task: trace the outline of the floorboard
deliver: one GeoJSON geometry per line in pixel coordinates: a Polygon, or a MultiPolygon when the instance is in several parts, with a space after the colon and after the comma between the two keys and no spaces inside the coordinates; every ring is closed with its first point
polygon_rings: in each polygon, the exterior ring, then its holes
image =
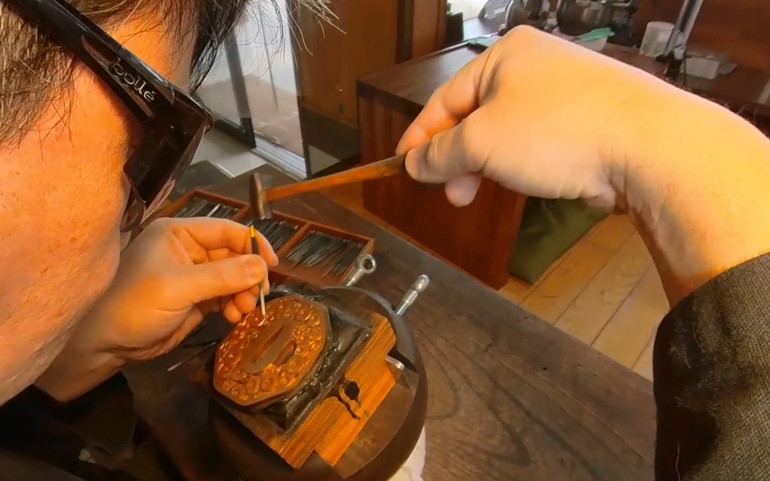
{"type": "Polygon", "coordinates": [[[581,241],[571,250],[567,256],[526,298],[520,305],[549,323],[555,323],[609,261],[613,255],[612,251],[594,243],[581,241]]]}
{"type": "Polygon", "coordinates": [[[651,381],[653,380],[653,372],[652,357],[654,342],[654,337],[651,337],[648,342],[644,350],[634,365],[633,370],[645,378],[651,381]]]}
{"type": "Polygon", "coordinates": [[[651,266],[631,293],[626,299],[592,345],[601,352],[627,367],[633,368],[650,340],[655,333],[659,323],[669,310],[669,306],[657,271],[651,266]]]}
{"type": "Polygon", "coordinates": [[[598,244],[611,250],[617,252],[636,231],[627,215],[610,215],[591,229],[588,234],[584,237],[584,240],[598,244]]]}
{"type": "Polygon", "coordinates": [[[610,260],[557,320],[555,324],[558,328],[576,337],[585,343],[591,345],[605,326],[630,294],[652,264],[652,260],[640,236],[636,232],[610,260]]]}

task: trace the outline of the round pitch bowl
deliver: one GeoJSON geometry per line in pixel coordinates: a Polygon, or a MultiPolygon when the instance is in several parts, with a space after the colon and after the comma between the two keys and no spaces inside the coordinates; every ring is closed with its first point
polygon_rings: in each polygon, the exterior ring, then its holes
{"type": "Polygon", "coordinates": [[[386,434],[369,437],[377,440],[377,444],[366,451],[374,453],[368,461],[358,460],[354,469],[346,468],[353,473],[343,478],[317,455],[313,454],[301,469],[294,469],[236,420],[214,399],[210,404],[210,418],[218,446],[225,461],[234,474],[242,481],[389,481],[407,461],[418,443],[426,420],[428,397],[427,375],[411,327],[400,317],[376,294],[357,288],[334,287],[328,289],[354,305],[375,309],[390,320],[397,337],[397,346],[403,350],[403,358],[409,369],[412,383],[416,384],[412,390],[413,400],[408,406],[392,392],[384,400],[377,412],[382,411],[384,415],[372,417],[365,429],[373,429],[386,434]],[[400,427],[389,426],[393,419],[401,419],[400,427]]]}

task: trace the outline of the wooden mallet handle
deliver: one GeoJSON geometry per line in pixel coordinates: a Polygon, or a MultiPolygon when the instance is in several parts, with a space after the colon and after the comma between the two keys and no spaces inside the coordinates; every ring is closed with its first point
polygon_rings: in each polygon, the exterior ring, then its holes
{"type": "Polygon", "coordinates": [[[346,184],[378,179],[395,175],[405,171],[405,156],[401,155],[341,172],[318,178],[287,185],[270,188],[265,190],[265,198],[268,203],[291,196],[330,188],[346,184]]]}

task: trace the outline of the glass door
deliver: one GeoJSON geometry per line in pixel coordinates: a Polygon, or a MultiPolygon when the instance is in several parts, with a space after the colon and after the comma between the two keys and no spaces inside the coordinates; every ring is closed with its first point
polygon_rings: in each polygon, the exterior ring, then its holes
{"type": "Polygon", "coordinates": [[[201,88],[199,95],[205,104],[212,110],[216,120],[215,127],[251,148],[256,148],[257,145],[245,86],[239,49],[236,34],[232,34],[225,43],[222,54],[201,88]]]}
{"type": "Polygon", "coordinates": [[[299,121],[294,63],[290,41],[289,16],[285,0],[276,0],[272,2],[252,2],[235,34],[228,39],[214,68],[202,86],[199,96],[214,111],[217,118],[216,127],[251,148],[258,155],[294,177],[301,178],[305,176],[305,162],[303,156],[302,139],[299,121]]]}

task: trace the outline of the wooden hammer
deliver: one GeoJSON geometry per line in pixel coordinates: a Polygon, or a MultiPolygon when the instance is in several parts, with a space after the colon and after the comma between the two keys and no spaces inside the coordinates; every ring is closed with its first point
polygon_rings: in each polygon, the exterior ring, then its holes
{"type": "Polygon", "coordinates": [[[258,173],[252,175],[250,185],[250,203],[255,219],[266,219],[272,217],[271,202],[295,195],[322,190],[346,184],[389,177],[406,171],[405,166],[405,155],[400,155],[359,167],[326,176],[283,186],[265,188],[258,173]]]}

